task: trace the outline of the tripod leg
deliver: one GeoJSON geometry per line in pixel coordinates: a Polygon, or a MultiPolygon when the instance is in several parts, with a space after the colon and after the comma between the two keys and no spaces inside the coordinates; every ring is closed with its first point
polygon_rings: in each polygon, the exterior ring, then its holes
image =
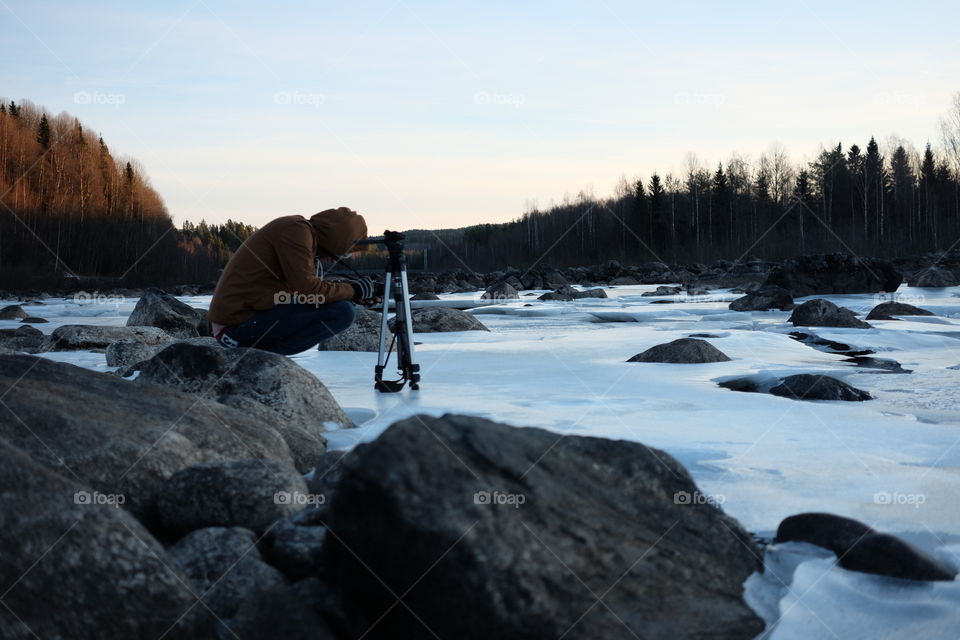
{"type": "Polygon", "coordinates": [[[419,389],[419,365],[414,362],[414,346],[412,316],[409,298],[406,265],[401,263],[400,276],[400,291],[398,303],[402,306],[402,312],[405,320],[403,329],[405,333],[404,337],[405,347],[404,357],[401,362],[404,372],[408,377],[412,389],[419,389]]]}
{"type": "Polygon", "coordinates": [[[390,295],[393,282],[393,273],[388,269],[385,273],[385,280],[381,321],[378,356],[378,372],[382,370],[386,363],[387,352],[386,351],[386,339],[388,331],[388,315],[390,295]]]}

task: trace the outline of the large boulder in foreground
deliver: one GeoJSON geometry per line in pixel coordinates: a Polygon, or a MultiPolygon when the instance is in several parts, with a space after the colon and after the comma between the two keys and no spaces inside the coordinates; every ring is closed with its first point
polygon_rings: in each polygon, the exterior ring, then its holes
{"type": "MultiPolygon", "coordinates": [[[[414,332],[419,333],[469,331],[473,330],[482,331],[490,331],[474,315],[462,310],[438,307],[417,309],[412,311],[412,319],[414,332]]],[[[391,327],[393,322],[391,318],[391,327]]]]}
{"type": "Polygon", "coordinates": [[[137,303],[127,321],[127,326],[150,326],[157,327],[178,338],[187,338],[211,335],[210,325],[206,317],[206,312],[192,307],[176,299],[173,295],[156,288],[151,288],[146,290],[137,303]]]}
{"type": "Polygon", "coordinates": [[[732,359],[708,342],[704,340],[693,338],[681,338],[668,343],[654,346],[630,358],[627,362],[672,363],[694,364],[699,363],[726,362],[732,359]]]}
{"type": "Polygon", "coordinates": [[[764,625],[742,599],[744,580],[761,566],[753,538],[700,493],[687,471],[667,453],[636,443],[556,434],[538,429],[513,427],[469,416],[446,415],[440,418],[419,415],[396,423],[372,443],[359,445],[344,461],[344,474],[330,505],[322,574],[342,594],[346,616],[355,624],[344,636],[355,637],[369,631],[376,637],[488,639],[493,638],[754,638],[764,625]],[[395,606],[401,593],[404,606],[395,606]]]}
{"type": "Polygon", "coordinates": [[[859,319],[852,310],[845,307],[839,307],[830,301],[818,298],[803,303],[794,310],[789,319],[794,326],[815,326],[861,328],[873,328],[870,324],[859,319]]]}
{"type": "Polygon", "coordinates": [[[204,399],[209,399],[259,417],[278,430],[287,442],[300,470],[307,471],[316,458],[325,452],[326,441],[322,434],[329,429],[354,425],[320,380],[289,358],[263,350],[242,348],[226,349],[221,347],[175,343],[140,365],[140,374],[134,381],[139,384],[155,383],[164,385],[204,399]]]}
{"type": "MultiPolygon", "coordinates": [[[[151,358],[169,345],[167,344],[149,345],[134,341],[122,341],[109,344],[105,351],[106,365],[112,367],[123,367],[121,374],[125,377],[140,367],[133,366],[151,358]]],[[[195,345],[204,345],[219,348],[224,348],[212,337],[196,337],[177,341],[195,345]]]]}
{"type": "Polygon", "coordinates": [[[272,523],[303,508],[308,497],[306,480],[290,465],[274,460],[249,459],[245,460],[219,461],[188,467],[177,472],[167,480],[159,493],[157,508],[162,527],[178,535],[206,527],[243,527],[261,534],[272,523]]]}
{"type": "Polygon", "coordinates": [[[866,320],[896,320],[896,316],[934,316],[932,312],[912,305],[895,301],[888,301],[875,306],[868,314],[866,320]]]}
{"type": "Polygon", "coordinates": [[[139,342],[146,345],[156,345],[173,343],[175,338],[161,329],[154,327],[129,326],[123,327],[92,325],[65,325],[55,329],[50,337],[50,345],[52,350],[71,350],[104,349],[112,343],[122,341],[139,342]]]}
{"type": "Polygon", "coordinates": [[[196,628],[203,610],[197,607],[187,579],[148,531],[125,510],[103,500],[91,488],[46,469],[0,439],[0,574],[3,578],[3,605],[0,609],[0,637],[11,640],[46,638],[113,640],[168,637],[186,638],[203,637],[196,628]]]}
{"type": "Polygon", "coordinates": [[[828,549],[836,554],[841,566],[851,570],[905,579],[929,581],[951,581],[955,579],[957,571],[919,548],[891,535],[880,533],[859,521],[827,513],[803,513],[786,518],[779,525],[775,541],[779,543],[795,541],[809,543],[828,549]]]}
{"type": "Polygon", "coordinates": [[[795,299],[812,295],[892,292],[898,289],[903,280],[903,276],[890,261],[859,257],[843,254],[800,256],[786,260],[771,272],[764,283],[766,285],[776,285],[790,292],[795,299]]]}
{"type": "MultiPolygon", "coordinates": [[[[355,322],[345,330],[318,344],[318,351],[344,351],[377,352],[379,347],[382,314],[361,305],[355,305],[355,322]]],[[[392,336],[387,334],[386,345],[389,349],[392,336]]]]}
{"type": "Polygon", "coordinates": [[[153,384],[137,384],[103,373],[28,355],[0,355],[0,436],[44,466],[107,494],[122,494],[125,498],[124,507],[146,523],[152,519],[155,497],[163,482],[177,471],[191,465],[218,460],[257,457],[292,463],[288,446],[273,428],[249,414],[214,402],[202,402],[196,398],[153,384]]]}
{"type": "Polygon", "coordinates": [[[840,380],[828,376],[812,374],[797,374],[783,378],[780,384],[770,389],[770,394],[800,400],[825,400],[864,401],[872,399],[871,395],[867,392],[852,386],[840,380]]]}

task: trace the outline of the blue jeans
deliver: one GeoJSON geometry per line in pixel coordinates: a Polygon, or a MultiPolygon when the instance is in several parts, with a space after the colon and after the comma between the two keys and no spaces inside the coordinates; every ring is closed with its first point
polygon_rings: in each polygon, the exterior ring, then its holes
{"type": "Polygon", "coordinates": [[[302,352],[314,346],[351,326],[355,317],[354,305],[347,300],[320,305],[300,304],[280,304],[270,309],[257,312],[251,319],[243,323],[226,328],[223,335],[232,339],[241,347],[253,347],[284,355],[290,355],[302,352]]]}

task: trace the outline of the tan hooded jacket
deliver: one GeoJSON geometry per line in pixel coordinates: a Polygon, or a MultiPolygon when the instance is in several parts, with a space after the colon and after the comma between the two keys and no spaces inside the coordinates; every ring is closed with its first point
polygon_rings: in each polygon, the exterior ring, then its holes
{"type": "Polygon", "coordinates": [[[354,291],[349,284],[326,281],[315,276],[315,260],[319,250],[320,258],[342,255],[351,249],[356,241],[368,235],[364,217],[345,207],[323,211],[312,216],[309,220],[299,215],[284,216],[273,220],[251,235],[231,257],[219,279],[210,304],[209,318],[212,323],[227,326],[237,325],[251,318],[255,312],[272,308],[276,305],[276,295],[285,292],[289,294],[323,296],[326,303],[351,299],[354,291]]]}

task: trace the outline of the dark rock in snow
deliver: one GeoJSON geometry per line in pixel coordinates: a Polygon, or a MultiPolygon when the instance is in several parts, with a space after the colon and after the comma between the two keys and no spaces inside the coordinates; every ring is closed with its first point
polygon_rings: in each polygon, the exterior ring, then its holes
{"type": "Polygon", "coordinates": [[[800,256],[786,260],[771,272],[764,285],[776,285],[790,292],[794,298],[804,297],[817,294],[843,294],[889,292],[896,291],[904,279],[902,275],[889,261],[869,258],[860,258],[844,254],[800,256]]]}
{"type": "Polygon", "coordinates": [[[873,308],[866,317],[867,320],[896,320],[895,316],[933,316],[933,312],[907,304],[894,301],[889,301],[880,304],[873,308]]]}
{"type": "Polygon", "coordinates": [[[49,322],[46,318],[30,316],[21,320],[21,323],[32,324],[43,324],[49,322]]]}
{"type": "Polygon", "coordinates": [[[562,437],[540,429],[512,427],[473,417],[448,415],[438,418],[420,415],[394,424],[374,442],[358,445],[345,462],[344,476],[330,506],[329,530],[322,557],[322,575],[339,591],[350,627],[342,636],[355,637],[369,631],[377,638],[458,638],[464,640],[498,638],[680,638],[697,637],[754,638],[764,625],[742,599],[744,580],[761,566],[752,536],[703,497],[685,469],[668,454],[636,443],[575,436],[562,437]],[[596,594],[603,594],[603,606],[597,606],[596,594]],[[396,606],[398,594],[404,594],[402,606],[396,606]]]}
{"type": "Polygon", "coordinates": [[[256,546],[257,538],[251,530],[239,527],[209,527],[190,532],[167,551],[195,585],[197,594],[202,596],[202,601],[219,618],[231,618],[242,603],[248,598],[259,598],[268,590],[284,584],[283,574],[262,560],[256,546]]]}
{"type": "Polygon", "coordinates": [[[645,351],[630,358],[627,362],[680,363],[705,363],[730,361],[730,358],[708,342],[693,338],[681,338],[665,344],[657,345],[645,351]]]}
{"type": "Polygon", "coordinates": [[[187,638],[204,637],[197,628],[203,614],[197,608],[186,577],[147,530],[124,509],[107,502],[115,497],[96,494],[92,488],[54,473],[0,439],[0,573],[3,577],[3,605],[0,609],[0,637],[11,640],[45,638],[116,640],[168,637],[187,638]]]}
{"type": "Polygon", "coordinates": [[[912,370],[904,369],[900,363],[891,359],[876,358],[863,356],[850,357],[844,361],[855,365],[860,368],[873,369],[888,373],[900,373],[905,374],[912,373],[912,370]]]}
{"type": "Polygon", "coordinates": [[[26,326],[22,326],[10,329],[0,329],[0,346],[13,351],[29,353],[33,354],[43,351],[46,345],[46,338],[43,333],[34,327],[26,326]]]}
{"type": "Polygon", "coordinates": [[[505,282],[501,281],[492,285],[486,289],[480,298],[485,300],[504,301],[518,298],[518,289],[505,282]]]}
{"type": "Polygon", "coordinates": [[[869,393],[851,386],[844,382],[828,376],[809,374],[799,374],[783,378],[781,384],[771,389],[770,394],[801,400],[826,400],[865,401],[873,398],[869,393]]]}
{"type": "Polygon", "coordinates": [[[682,286],[674,286],[662,285],[657,287],[657,289],[653,291],[648,291],[641,294],[642,297],[663,296],[671,296],[680,294],[682,290],[682,286]]]}
{"type": "Polygon", "coordinates": [[[763,311],[771,309],[788,310],[795,308],[794,301],[789,291],[775,285],[766,285],[748,293],[744,296],[733,301],[729,305],[730,309],[736,311],[763,311]]]}
{"type": "Polygon", "coordinates": [[[161,329],[155,327],[139,326],[133,327],[127,326],[123,327],[92,325],[64,325],[55,329],[50,337],[50,345],[53,350],[73,350],[104,349],[112,343],[121,341],[136,342],[149,345],[168,344],[174,342],[175,338],[161,329]]]}
{"type": "Polygon", "coordinates": [[[928,267],[919,271],[909,278],[908,285],[913,287],[928,288],[940,288],[960,285],[960,280],[955,271],[934,265],[928,267]]]}
{"type": "Polygon", "coordinates": [[[830,550],[836,554],[840,565],[850,570],[906,579],[930,581],[952,581],[957,576],[957,571],[918,548],[891,535],[880,533],[859,521],[827,513],[805,513],[787,517],[778,527],[776,539],[778,543],[794,541],[810,543],[830,550]]]}
{"type": "Polygon", "coordinates": [[[580,291],[569,285],[563,285],[554,291],[543,294],[537,299],[544,300],[549,300],[570,301],[583,298],[607,298],[606,292],[601,288],[597,288],[580,291]]]}
{"type": "Polygon", "coordinates": [[[844,307],[838,307],[833,303],[824,299],[815,299],[803,303],[794,310],[789,320],[795,326],[818,326],[864,328],[873,328],[869,324],[857,318],[853,311],[844,307]]]}
{"type": "Polygon", "coordinates": [[[127,320],[127,326],[150,326],[157,327],[178,338],[187,338],[211,335],[211,330],[206,318],[206,312],[192,307],[178,300],[172,295],[156,288],[150,288],[145,291],[127,320]]]}
{"type": "MultiPolygon", "coordinates": [[[[167,344],[155,345],[148,345],[134,341],[121,341],[109,344],[105,351],[107,365],[113,367],[126,367],[127,371],[124,376],[128,375],[134,369],[139,370],[139,367],[130,366],[148,360],[168,346],[167,344]]],[[[196,337],[177,341],[195,345],[222,348],[213,337],[196,337]]]]}
{"type": "Polygon", "coordinates": [[[475,316],[465,311],[449,308],[436,307],[434,308],[416,309],[412,311],[413,330],[417,333],[466,331],[474,330],[483,331],[490,331],[475,316]]]}
{"type": "Polygon", "coordinates": [[[155,385],[133,383],[111,375],[32,356],[0,356],[0,436],[32,457],[36,461],[60,473],[68,474],[103,494],[123,494],[125,508],[146,523],[151,523],[156,494],[166,479],[179,470],[201,462],[257,456],[292,463],[287,444],[270,424],[230,407],[212,402],[198,402],[197,398],[155,385]]]}
{"type": "Polygon", "coordinates": [[[302,509],[309,497],[306,481],[292,466],[273,460],[249,459],[215,462],[188,467],[172,475],[164,484],[159,494],[157,508],[161,525],[177,535],[207,527],[243,527],[261,533],[277,520],[302,509]]]}
{"type": "Polygon", "coordinates": [[[7,305],[0,309],[0,320],[21,320],[30,316],[29,315],[20,305],[15,305],[7,305]]]}
{"type": "Polygon", "coordinates": [[[409,299],[414,301],[429,300],[431,301],[440,300],[439,296],[435,293],[431,292],[422,292],[414,295],[409,299]]]}
{"type": "Polygon", "coordinates": [[[215,347],[177,343],[164,349],[142,365],[136,384],[156,383],[242,410],[252,416],[258,416],[279,431],[289,446],[299,470],[307,471],[316,459],[325,452],[326,441],[322,434],[332,425],[353,426],[352,422],[320,380],[287,357],[257,349],[215,347]]]}

